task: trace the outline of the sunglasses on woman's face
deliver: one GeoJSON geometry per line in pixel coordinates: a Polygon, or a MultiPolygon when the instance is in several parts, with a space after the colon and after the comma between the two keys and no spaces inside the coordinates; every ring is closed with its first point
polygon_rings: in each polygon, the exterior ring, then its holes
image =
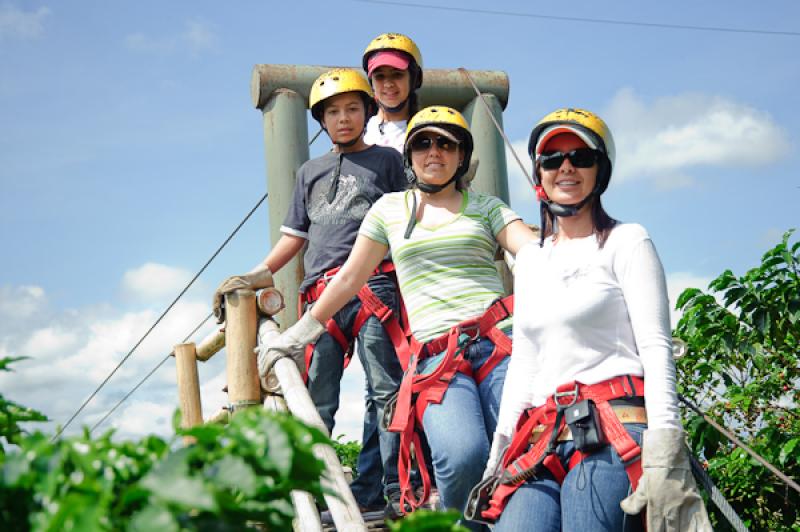
{"type": "Polygon", "coordinates": [[[566,153],[560,151],[545,153],[541,154],[539,158],[540,167],[545,170],[556,170],[560,168],[563,163],[565,158],[569,160],[572,165],[576,168],[590,168],[597,162],[599,153],[598,151],[590,148],[579,148],[566,153]]]}
{"type": "Polygon", "coordinates": [[[425,136],[423,137],[417,137],[413,139],[410,145],[411,152],[421,152],[430,150],[434,143],[440,150],[451,153],[455,151],[458,147],[459,143],[442,136],[431,137],[425,136]]]}

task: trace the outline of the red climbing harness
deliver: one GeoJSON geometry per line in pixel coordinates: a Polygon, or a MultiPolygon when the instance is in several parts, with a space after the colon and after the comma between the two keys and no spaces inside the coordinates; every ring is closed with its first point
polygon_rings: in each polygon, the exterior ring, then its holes
{"type": "MultiPolygon", "coordinates": [[[[400,322],[406,323],[403,303],[400,297],[400,316],[381,301],[366,283],[359,291],[357,296],[361,302],[361,307],[356,316],[350,335],[351,340],[356,338],[363,325],[371,316],[375,316],[382,324],[393,344],[402,368],[407,369],[410,353],[407,330],[400,322]]],[[[336,267],[326,272],[301,295],[299,302],[300,308],[298,313],[303,313],[303,307],[314,302],[319,299],[329,283],[342,267],[336,267]]],[[[327,331],[339,344],[345,353],[345,368],[349,363],[352,356],[353,343],[340,328],[332,317],[325,323],[327,331]]],[[[385,274],[394,277],[395,268],[393,263],[387,260],[381,263],[374,271],[373,275],[385,274]]],[[[307,379],[315,344],[308,344],[305,350],[305,371],[304,378],[307,379]]]]}
{"type": "Polygon", "coordinates": [[[424,411],[429,404],[439,404],[455,374],[460,372],[473,378],[478,384],[507,356],[511,354],[511,339],[496,325],[513,314],[513,296],[496,300],[481,316],[457,324],[446,333],[422,345],[411,337],[411,357],[398,393],[386,408],[385,419],[390,421],[388,430],[401,433],[398,470],[401,493],[401,508],[405,511],[406,505],[413,510],[424,504],[430,494],[430,475],[421,452],[420,434],[414,429],[422,426],[424,411]],[[495,350],[477,372],[464,357],[465,349],[480,338],[487,338],[495,344],[495,350]],[[417,374],[417,366],[420,360],[443,352],[443,359],[432,372],[427,374],[417,374]],[[411,485],[410,476],[413,460],[415,454],[423,488],[422,495],[418,497],[411,485]]]}
{"type": "Polygon", "coordinates": [[[624,375],[591,385],[573,382],[559,386],[555,394],[543,405],[529,410],[521,417],[511,442],[502,459],[502,473],[484,480],[473,489],[468,502],[467,518],[488,523],[496,522],[512,494],[528,479],[541,473],[541,468],[546,468],[558,482],[562,483],[568,471],[580,462],[587,455],[576,450],[565,469],[555,452],[556,442],[572,439],[564,415],[566,408],[586,400],[592,401],[595,405],[603,438],[621,457],[634,491],[642,474],[640,458],[641,448],[628,433],[622,423],[647,421],[643,406],[612,405],[609,401],[620,399],[644,398],[644,380],[640,377],[624,375]]]}

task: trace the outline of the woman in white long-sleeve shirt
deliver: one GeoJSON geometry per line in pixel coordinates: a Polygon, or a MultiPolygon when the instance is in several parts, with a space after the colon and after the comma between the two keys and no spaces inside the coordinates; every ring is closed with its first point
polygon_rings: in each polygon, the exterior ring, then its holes
{"type": "Polygon", "coordinates": [[[593,113],[578,109],[560,109],[541,119],[530,136],[529,151],[534,161],[537,197],[541,200],[542,239],[526,244],[516,256],[514,344],[483,488],[494,487],[490,505],[482,507],[484,519],[497,520],[496,530],[639,530],[645,522],[638,514],[645,508],[649,530],[711,530],[689,469],[677,403],[667,296],[663,270],[652,242],[643,226],[617,222],[605,212],[599,200],[610,179],[615,157],[613,139],[605,123],[593,113]]]}

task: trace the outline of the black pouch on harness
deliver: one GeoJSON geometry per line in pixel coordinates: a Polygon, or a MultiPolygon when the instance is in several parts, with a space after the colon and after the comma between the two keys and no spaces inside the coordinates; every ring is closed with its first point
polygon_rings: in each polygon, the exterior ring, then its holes
{"type": "Polygon", "coordinates": [[[584,453],[593,451],[606,445],[607,443],[605,439],[601,428],[599,416],[596,406],[593,401],[588,399],[570,406],[566,408],[564,412],[565,420],[572,434],[575,446],[578,450],[584,453]]]}

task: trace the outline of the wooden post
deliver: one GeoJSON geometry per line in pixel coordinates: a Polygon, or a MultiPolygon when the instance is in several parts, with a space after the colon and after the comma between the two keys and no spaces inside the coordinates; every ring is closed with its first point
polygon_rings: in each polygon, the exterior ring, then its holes
{"type": "MultiPolygon", "coordinates": [[[[341,464],[332,446],[325,444],[316,444],[313,449],[314,455],[325,463],[326,473],[321,480],[323,488],[332,495],[326,495],[325,499],[338,531],[347,532],[367,531],[366,525],[347,481],[341,464]]],[[[277,378],[290,412],[298,419],[307,425],[315,427],[327,435],[328,431],[313,403],[303,380],[294,361],[288,358],[280,358],[275,362],[272,370],[277,378]]],[[[277,324],[272,320],[264,319],[259,326],[259,338],[263,345],[268,345],[278,334],[277,324]]],[[[267,381],[272,380],[267,376],[267,381]]]]}
{"type": "Polygon", "coordinates": [[[256,296],[252,290],[238,290],[225,296],[226,314],[226,322],[225,343],[227,355],[227,373],[228,395],[230,403],[233,407],[233,413],[242,408],[255,405],[260,405],[260,391],[256,357],[255,353],[257,328],[256,296]]]}
{"type": "MultiPolygon", "coordinates": [[[[177,344],[174,349],[176,364],[179,400],[182,416],[181,426],[186,429],[203,423],[196,355],[195,343],[177,344]]],[[[183,441],[186,446],[195,442],[194,438],[186,436],[183,441]]]]}

